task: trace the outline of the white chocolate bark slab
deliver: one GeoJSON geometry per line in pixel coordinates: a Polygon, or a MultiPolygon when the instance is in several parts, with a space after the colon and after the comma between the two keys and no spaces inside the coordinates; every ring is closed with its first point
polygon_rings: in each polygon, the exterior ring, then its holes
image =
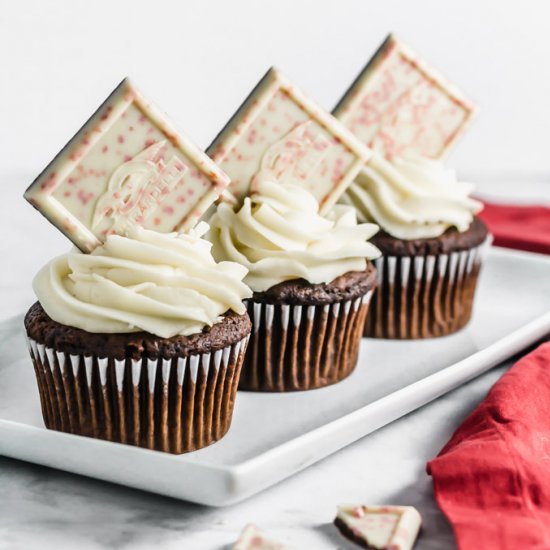
{"type": "Polygon", "coordinates": [[[230,179],[203,152],[186,137],[177,131],[162,112],[142,96],[129,80],[125,79],[120,84],[26,191],[25,197],[84,252],[92,251],[110,233],[123,233],[128,226],[135,224],[162,232],[180,231],[192,227],[228,184],[230,179]]]}
{"type": "Polygon", "coordinates": [[[256,179],[261,176],[273,176],[277,181],[299,183],[311,192],[319,200],[321,213],[326,212],[337,200],[370,156],[370,151],[333,117],[318,106],[294,86],[277,70],[271,68],[206,151],[231,179],[230,186],[224,196],[239,203],[253,190],[256,179]]]}
{"type": "Polygon", "coordinates": [[[335,523],[343,535],[367,548],[372,548],[378,550],[411,550],[418,535],[421,525],[421,516],[414,507],[406,506],[339,506],[335,523]]]}
{"type": "Polygon", "coordinates": [[[243,530],[236,544],[233,546],[233,550],[285,550],[284,546],[270,539],[260,530],[255,526],[249,523],[243,530]]]}
{"type": "Polygon", "coordinates": [[[453,85],[449,83],[434,69],[403,43],[390,35],[365,67],[334,109],[333,114],[350,130],[367,145],[389,158],[412,153],[436,159],[443,157],[475,116],[477,109],[467,97],[453,85]]]}

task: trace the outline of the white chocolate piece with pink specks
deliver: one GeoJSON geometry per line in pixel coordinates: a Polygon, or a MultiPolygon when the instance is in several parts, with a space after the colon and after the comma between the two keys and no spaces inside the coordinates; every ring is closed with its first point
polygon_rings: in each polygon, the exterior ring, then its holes
{"type": "Polygon", "coordinates": [[[229,178],[211,159],[186,137],[177,131],[161,111],[142,96],[129,80],[125,79],[120,84],[28,189],[24,197],[56,226],[84,252],[89,252],[101,243],[109,233],[124,234],[129,227],[135,225],[161,232],[182,231],[194,226],[201,216],[229,184],[229,178]]]}
{"type": "Polygon", "coordinates": [[[342,534],[365,547],[380,550],[412,550],[421,527],[421,516],[415,508],[410,506],[379,506],[348,505],[338,507],[335,523],[342,534]]]}
{"type": "Polygon", "coordinates": [[[273,180],[302,185],[319,201],[321,214],[326,213],[342,194],[361,168],[370,157],[370,151],[332,116],[318,106],[295,87],[278,71],[278,70],[271,68],[206,151],[231,179],[231,183],[223,197],[239,203],[254,190],[254,182],[261,176],[272,176],[273,180]]]}
{"type": "Polygon", "coordinates": [[[462,134],[477,112],[476,106],[460,91],[447,81],[406,45],[390,35],[382,45],[338,103],[333,113],[340,121],[368,146],[390,159],[397,156],[418,155],[436,159],[442,158],[457,139],[462,134]]]}
{"type": "Polygon", "coordinates": [[[233,550],[285,550],[284,546],[267,538],[265,534],[256,527],[255,525],[249,524],[243,530],[238,540],[233,547],[233,550]]]}

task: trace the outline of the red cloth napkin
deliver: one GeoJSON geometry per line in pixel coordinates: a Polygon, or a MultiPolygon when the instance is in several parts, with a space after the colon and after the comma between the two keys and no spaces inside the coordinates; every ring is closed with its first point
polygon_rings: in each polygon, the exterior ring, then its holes
{"type": "Polygon", "coordinates": [[[542,206],[519,206],[494,204],[485,202],[485,209],[478,215],[488,226],[495,239],[494,244],[499,246],[542,253],[550,254],[550,208],[542,206]]]}
{"type": "Polygon", "coordinates": [[[495,385],[482,403],[459,428],[437,457],[428,463],[428,471],[433,477],[435,498],[452,525],[458,547],[462,550],[478,549],[487,550],[550,550],[550,342],[542,345],[515,364],[495,385]]]}

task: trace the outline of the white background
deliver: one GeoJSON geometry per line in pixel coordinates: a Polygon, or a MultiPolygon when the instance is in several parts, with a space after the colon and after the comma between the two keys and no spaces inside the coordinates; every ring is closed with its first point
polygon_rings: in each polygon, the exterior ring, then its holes
{"type": "Polygon", "coordinates": [[[11,288],[1,296],[0,311],[4,317],[25,310],[34,299],[30,281],[38,269],[53,256],[65,252],[70,243],[21,198],[23,191],[125,75],[131,75],[141,89],[171,115],[177,126],[205,148],[270,65],[276,65],[323,106],[330,110],[388,33],[394,32],[479,103],[482,112],[448,159],[461,176],[490,186],[500,195],[518,196],[550,202],[550,184],[529,195],[529,183],[550,180],[549,128],[550,117],[550,1],[461,0],[452,2],[439,0],[337,0],[222,0],[218,1],[132,0],[0,0],[0,256],[6,263],[0,271],[0,289],[11,288]]]}
{"type": "Polygon", "coordinates": [[[525,173],[545,176],[550,170],[549,138],[550,116],[550,3],[544,0],[456,0],[451,2],[439,0],[336,0],[222,0],[218,1],[120,0],[3,0],[0,15],[0,139],[3,171],[24,172],[34,177],[126,74],[132,76],[145,93],[158,102],[184,131],[202,146],[206,146],[270,65],[275,64],[325,108],[330,109],[390,30],[395,32],[480,104],[482,110],[478,120],[458,146],[451,162],[469,174],[525,173]]]}

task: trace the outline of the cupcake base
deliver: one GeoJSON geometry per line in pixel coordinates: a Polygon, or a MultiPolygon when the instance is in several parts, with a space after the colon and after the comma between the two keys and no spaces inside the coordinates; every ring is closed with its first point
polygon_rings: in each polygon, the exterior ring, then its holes
{"type": "MultiPolygon", "coordinates": [[[[228,315],[199,340],[201,345],[192,346],[189,338],[158,339],[157,350],[162,349],[164,355],[152,356],[139,344],[140,334],[104,335],[109,354],[78,350],[89,333],[56,323],[48,317],[39,304],[35,304],[27,314],[26,323],[30,352],[35,371],[45,426],[50,429],[179,454],[204,447],[220,439],[230,427],[240,372],[248,341],[250,324],[247,316],[228,315]],[[214,342],[225,345],[218,350],[209,346],[214,342]],[[198,353],[190,353],[194,347],[198,353]]],[[[148,341],[149,352],[155,337],[141,333],[141,342],[148,341]]],[[[94,342],[99,335],[95,334],[90,337],[94,342]]]]}
{"type": "Polygon", "coordinates": [[[411,241],[396,240],[384,234],[372,240],[382,251],[384,256],[376,261],[378,284],[365,326],[364,335],[368,337],[396,339],[414,339],[444,336],[458,331],[468,323],[471,317],[475,293],[483,255],[491,240],[486,227],[481,221],[476,219],[469,230],[463,233],[452,230],[445,233],[441,238],[411,241]]]}
{"type": "Polygon", "coordinates": [[[239,385],[240,390],[275,392],[307,390],[327,386],[338,382],[351,374],[357,362],[362,331],[375,282],[375,270],[371,263],[365,272],[350,272],[328,284],[312,285],[302,280],[289,281],[276,286],[264,293],[256,293],[248,303],[248,310],[253,326],[250,342],[239,385]]]}

